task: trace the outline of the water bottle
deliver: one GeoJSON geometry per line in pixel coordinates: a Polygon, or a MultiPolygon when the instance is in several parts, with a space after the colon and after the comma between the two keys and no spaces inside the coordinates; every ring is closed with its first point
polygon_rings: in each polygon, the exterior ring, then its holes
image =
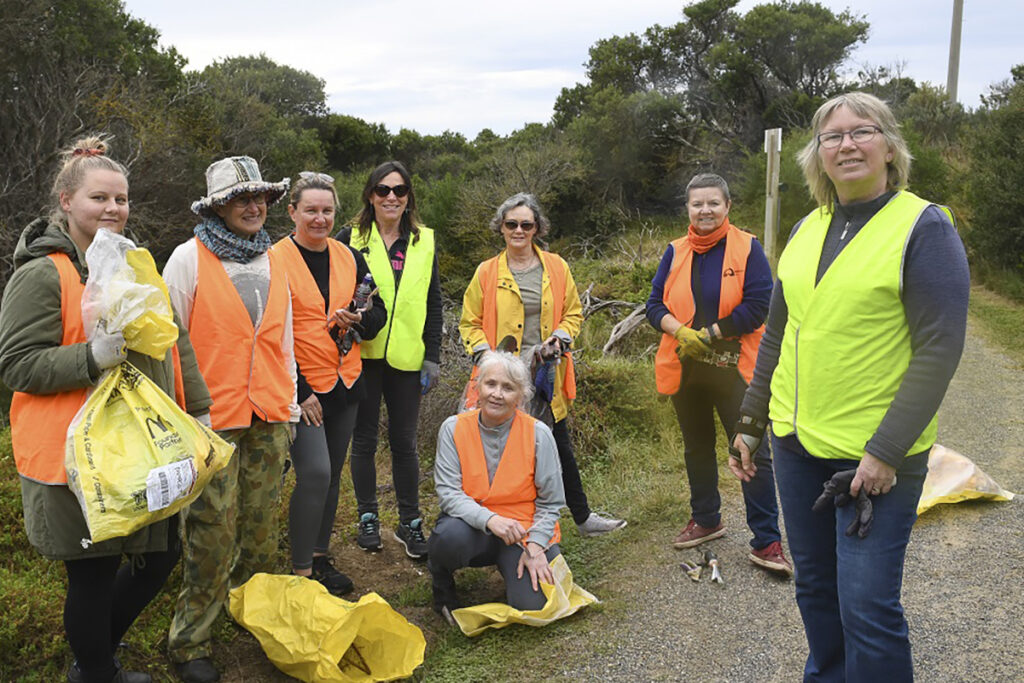
{"type": "MultiPolygon", "coordinates": [[[[349,305],[348,310],[352,312],[363,310],[366,306],[374,287],[374,282],[371,273],[367,273],[363,278],[356,290],[354,298],[349,305]]],[[[361,341],[357,332],[354,328],[350,327],[337,343],[339,351],[343,356],[347,354],[355,343],[361,341]]]]}

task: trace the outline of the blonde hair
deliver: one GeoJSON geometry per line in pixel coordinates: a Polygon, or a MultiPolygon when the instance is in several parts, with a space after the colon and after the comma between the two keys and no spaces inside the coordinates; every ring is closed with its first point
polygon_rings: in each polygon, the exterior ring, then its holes
{"type": "Polygon", "coordinates": [[[818,204],[832,211],[837,198],[835,186],[824,170],[818,152],[819,146],[818,137],[827,121],[839,107],[845,106],[856,116],[872,120],[879,128],[888,145],[893,160],[887,162],[886,191],[894,191],[906,188],[913,158],[899,129],[899,125],[888,105],[876,96],[859,91],[855,91],[834,97],[820,106],[812,118],[811,127],[812,139],[797,153],[797,159],[804,174],[807,187],[818,204]]]}
{"type": "Polygon", "coordinates": [[[54,207],[50,215],[51,222],[67,230],[67,216],[60,204],[61,195],[73,195],[83,183],[88,172],[95,170],[106,170],[118,172],[127,179],[128,171],[125,166],[107,156],[109,136],[91,135],[77,140],[61,153],[61,166],[54,179],[51,196],[54,207]]]}

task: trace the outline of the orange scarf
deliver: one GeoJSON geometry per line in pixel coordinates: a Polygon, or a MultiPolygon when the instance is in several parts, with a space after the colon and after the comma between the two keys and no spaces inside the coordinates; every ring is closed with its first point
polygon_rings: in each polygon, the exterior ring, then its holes
{"type": "Polygon", "coordinates": [[[703,254],[708,251],[713,247],[721,240],[725,238],[731,226],[727,216],[722,224],[712,232],[705,234],[700,234],[692,224],[688,226],[688,240],[693,250],[697,253],[703,254]]]}

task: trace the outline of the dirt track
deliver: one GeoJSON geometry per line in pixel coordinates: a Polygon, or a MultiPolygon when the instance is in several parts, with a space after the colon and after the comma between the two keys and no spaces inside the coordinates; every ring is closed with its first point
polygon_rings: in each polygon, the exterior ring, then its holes
{"type": "MultiPolygon", "coordinates": [[[[656,545],[631,578],[638,589],[630,597],[613,597],[607,611],[590,616],[602,645],[599,654],[584,654],[589,648],[581,641],[577,657],[561,672],[565,680],[795,681],[801,677],[806,645],[791,582],[776,580],[753,568],[745,558],[747,543],[738,488],[723,472],[723,488],[736,488],[724,495],[723,519],[733,532],[713,544],[724,565],[727,585],[692,584],[677,566],[681,558],[694,559],[697,551],[674,551],[665,543],[656,545]]],[[[917,679],[923,681],[1009,681],[1024,678],[1024,658],[1020,646],[1020,624],[1024,622],[1024,496],[1009,503],[966,503],[939,506],[925,513],[916,524],[909,547],[904,579],[904,605],[910,627],[917,679]]],[[[940,412],[939,443],[967,455],[1006,489],[1024,493],[1024,371],[978,335],[971,325],[965,353],[940,412]]]]}

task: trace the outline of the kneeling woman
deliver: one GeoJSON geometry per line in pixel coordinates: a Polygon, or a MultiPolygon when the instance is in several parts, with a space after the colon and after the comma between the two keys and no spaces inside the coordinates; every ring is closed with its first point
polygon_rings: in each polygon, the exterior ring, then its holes
{"type": "Polygon", "coordinates": [[[531,398],[532,388],[527,370],[520,358],[504,352],[486,352],[481,360],[478,379],[479,409],[448,418],[440,428],[435,463],[435,483],[442,513],[428,543],[428,567],[432,573],[434,609],[452,624],[451,611],[458,606],[453,573],[462,567],[496,565],[505,580],[508,605],[523,610],[542,609],[546,600],[538,582],[553,583],[549,561],[560,553],[559,510],[565,503],[556,445],[549,427],[519,410],[531,398]]]}

